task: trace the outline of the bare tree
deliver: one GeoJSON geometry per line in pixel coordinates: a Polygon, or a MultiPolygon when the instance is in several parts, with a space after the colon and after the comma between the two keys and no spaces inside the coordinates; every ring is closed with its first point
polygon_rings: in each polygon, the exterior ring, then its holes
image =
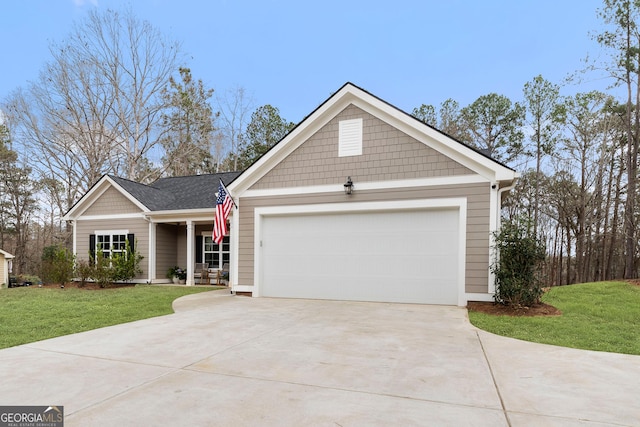
{"type": "Polygon", "coordinates": [[[143,180],[150,173],[148,157],[158,151],[161,136],[160,117],[165,107],[161,94],[176,66],[179,50],[179,44],[166,39],[147,22],[138,20],[131,12],[123,13],[108,10],[91,12],[86,20],[77,25],[65,41],[50,46],[51,59],[44,67],[38,79],[25,90],[17,90],[8,100],[6,111],[16,125],[16,142],[21,144],[40,177],[56,181],[66,195],[60,198],[60,211],[65,211],[105,173],[116,173],[135,180],[143,180]]]}
{"type": "Polygon", "coordinates": [[[242,136],[250,120],[251,112],[254,107],[254,101],[252,97],[248,95],[243,87],[238,86],[237,88],[227,90],[224,94],[216,97],[216,101],[219,112],[219,123],[221,134],[214,143],[215,156],[219,159],[218,163],[220,171],[236,171],[238,167],[238,152],[242,136]],[[226,154],[222,152],[226,149],[227,163],[221,166],[220,161],[226,154]]]}
{"type": "Polygon", "coordinates": [[[5,235],[11,235],[13,252],[16,257],[15,264],[17,273],[24,273],[28,257],[27,248],[30,235],[30,228],[32,216],[36,209],[36,202],[34,196],[36,189],[36,183],[30,178],[31,168],[19,163],[17,153],[10,149],[10,138],[9,129],[4,125],[0,125],[0,210],[1,226],[0,231],[2,244],[5,244],[5,235]]]}

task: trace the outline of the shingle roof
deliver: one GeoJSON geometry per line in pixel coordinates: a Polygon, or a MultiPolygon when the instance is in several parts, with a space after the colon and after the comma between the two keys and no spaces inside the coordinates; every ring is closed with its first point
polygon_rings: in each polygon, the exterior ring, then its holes
{"type": "Polygon", "coordinates": [[[218,185],[220,178],[226,186],[238,176],[241,172],[226,172],[224,173],[162,178],[149,185],[142,184],[122,178],[111,175],[109,177],[132,196],[152,211],[177,210],[188,209],[215,208],[215,194],[218,189],[218,185]]]}

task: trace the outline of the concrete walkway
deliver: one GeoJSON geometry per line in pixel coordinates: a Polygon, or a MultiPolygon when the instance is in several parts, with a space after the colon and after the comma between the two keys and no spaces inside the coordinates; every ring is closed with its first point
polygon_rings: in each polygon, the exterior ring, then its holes
{"type": "Polygon", "coordinates": [[[130,426],[153,425],[190,426],[383,426],[640,426],[640,357],[576,350],[529,343],[501,337],[478,330],[468,323],[466,310],[458,307],[234,297],[225,290],[185,296],[174,303],[176,314],[154,318],[0,350],[0,405],[64,405],[65,426],[130,426]]]}

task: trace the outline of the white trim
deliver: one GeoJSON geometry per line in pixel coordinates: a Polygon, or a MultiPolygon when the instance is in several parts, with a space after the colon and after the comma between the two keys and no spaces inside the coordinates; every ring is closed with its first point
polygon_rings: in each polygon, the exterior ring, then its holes
{"type": "MultiPolygon", "coordinates": [[[[229,235],[230,233],[230,262],[229,283],[229,287],[232,292],[237,291],[237,287],[238,275],[239,245],[239,214],[231,215],[229,235]]],[[[237,210],[240,208],[241,200],[236,200],[237,206],[237,210]]]]}
{"type": "Polygon", "coordinates": [[[493,302],[494,300],[494,293],[466,293],[466,301],[476,301],[489,302],[493,302]]]}
{"type": "MultiPolygon", "coordinates": [[[[357,182],[357,191],[380,190],[426,187],[450,185],[457,185],[481,183],[488,183],[488,181],[480,175],[475,174],[471,175],[448,176],[388,181],[362,182],[357,182]]],[[[241,197],[258,197],[311,194],[338,192],[344,193],[344,183],[341,181],[333,185],[324,185],[301,187],[294,187],[270,189],[248,190],[241,197]]]]}
{"type": "Polygon", "coordinates": [[[73,230],[72,232],[73,234],[73,240],[72,245],[73,254],[77,256],[77,220],[72,220],[71,222],[73,230]]]}
{"type": "Polygon", "coordinates": [[[11,259],[15,258],[15,256],[5,251],[0,249],[0,254],[4,255],[5,259],[11,259]]]}
{"type": "MultiPolygon", "coordinates": [[[[458,298],[457,302],[459,306],[466,306],[465,284],[467,201],[466,197],[459,198],[421,199],[394,201],[387,201],[344,203],[259,207],[254,209],[254,282],[251,290],[256,298],[260,296],[262,275],[262,251],[261,247],[262,235],[262,221],[264,217],[327,213],[364,212],[371,211],[398,211],[414,209],[454,208],[458,210],[459,226],[458,245],[459,249],[458,258],[458,298]]],[[[236,286],[234,290],[239,293],[243,288],[236,286]]]]}
{"type": "Polygon", "coordinates": [[[187,271],[186,286],[193,286],[195,283],[194,277],[195,256],[194,252],[195,244],[194,233],[195,235],[195,228],[194,224],[192,220],[186,220],[187,246],[187,271]]]}
{"type": "Polygon", "coordinates": [[[90,215],[78,217],[73,221],[83,221],[106,220],[131,219],[144,219],[146,214],[142,213],[115,214],[106,215],[90,215]]]}
{"type": "Polygon", "coordinates": [[[148,242],[148,263],[147,267],[148,275],[148,283],[152,283],[156,278],[156,252],[157,230],[157,224],[149,221],[148,226],[149,239],[148,242]]]}
{"type": "Polygon", "coordinates": [[[123,229],[117,230],[118,229],[114,230],[98,230],[94,231],[95,236],[96,235],[116,235],[129,234],[129,230],[121,230],[123,229]]]}
{"type": "Polygon", "coordinates": [[[511,181],[517,176],[516,172],[488,158],[455,140],[415,119],[398,109],[351,84],[346,84],[312,113],[299,125],[281,141],[264,155],[228,186],[230,191],[239,197],[243,197],[245,192],[257,181],[308,139],[312,135],[340,113],[343,109],[352,104],[366,112],[371,114],[420,142],[438,151],[483,177],[488,181],[511,181]]]}
{"type": "Polygon", "coordinates": [[[138,200],[125,190],[112,179],[108,175],[104,175],[88,192],[84,194],[80,200],[63,216],[63,220],[67,220],[77,219],[111,187],[115,188],[123,196],[137,207],[143,212],[147,212],[150,210],[138,200]]]}
{"type": "Polygon", "coordinates": [[[235,284],[237,285],[232,286],[232,292],[236,293],[239,292],[251,292],[253,297],[257,297],[257,296],[254,291],[254,286],[250,285],[239,285],[235,284]]]}

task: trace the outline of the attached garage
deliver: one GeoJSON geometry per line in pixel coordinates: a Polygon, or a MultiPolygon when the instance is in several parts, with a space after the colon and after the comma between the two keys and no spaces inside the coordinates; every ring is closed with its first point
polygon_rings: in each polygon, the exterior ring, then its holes
{"type": "Polygon", "coordinates": [[[464,218],[464,200],[441,199],[437,201],[409,201],[402,203],[358,203],[346,205],[292,206],[256,210],[257,235],[256,252],[259,256],[256,280],[259,296],[279,297],[457,305],[463,297],[464,258],[464,230],[466,222],[464,218]]]}
{"type": "Polygon", "coordinates": [[[514,170],[425,124],[348,82],[227,187],[239,206],[231,217],[231,284],[234,292],[255,296],[362,301],[464,305],[470,300],[491,301],[495,290],[490,264],[492,258],[491,233],[498,230],[502,195],[515,185],[517,174],[514,170]]]}

